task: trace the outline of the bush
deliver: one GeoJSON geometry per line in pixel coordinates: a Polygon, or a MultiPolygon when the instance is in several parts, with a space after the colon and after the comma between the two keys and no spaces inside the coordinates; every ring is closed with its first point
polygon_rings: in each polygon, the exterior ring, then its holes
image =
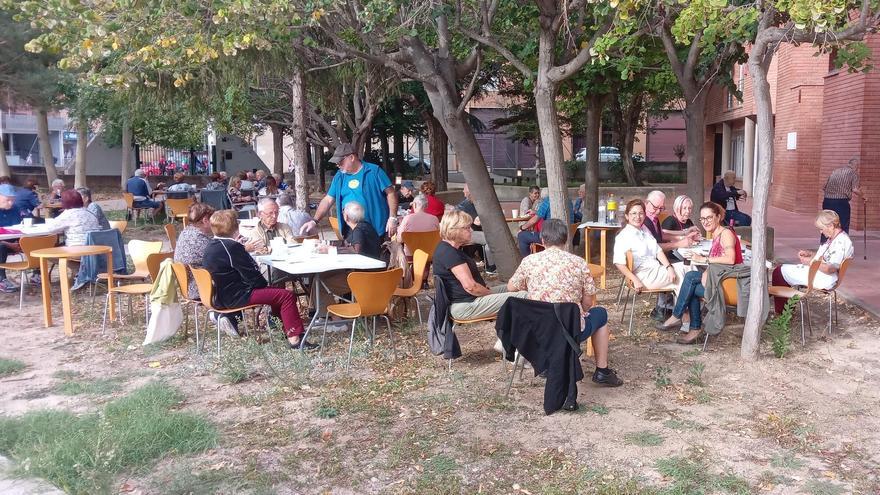
{"type": "Polygon", "coordinates": [[[799,298],[796,296],[789,299],[784,308],[782,313],[771,320],[768,325],[767,333],[771,340],[771,345],[774,355],[778,358],[783,358],[790,348],[791,333],[790,324],[795,305],[798,304],[799,298]]]}

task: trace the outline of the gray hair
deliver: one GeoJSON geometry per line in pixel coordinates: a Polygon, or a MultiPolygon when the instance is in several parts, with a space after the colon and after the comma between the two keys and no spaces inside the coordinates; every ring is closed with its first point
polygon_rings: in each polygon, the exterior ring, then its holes
{"type": "Polygon", "coordinates": [[[420,194],[415,197],[412,201],[412,202],[414,209],[417,204],[419,208],[421,210],[423,210],[426,206],[427,208],[428,202],[427,197],[423,194],[420,193],[420,194]]]}
{"type": "Polygon", "coordinates": [[[541,189],[541,188],[535,185],[529,187],[529,193],[538,191],[539,193],[541,189]]]}
{"type": "Polygon", "coordinates": [[[137,177],[145,177],[145,173],[143,169],[142,169],[139,168],[134,171],[134,175],[137,177]]]}
{"type": "Polygon", "coordinates": [[[293,206],[293,199],[292,195],[283,193],[279,194],[276,200],[279,206],[293,206]]]}
{"type": "Polygon", "coordinates": [[[354,223],[358,223],[364,219],[364,210],[362,205],[354,201],[350,201],[350,202],[346,204],[343,210],[343,215],[345,220],[354,223]]]}
{"type": "Polygon", "coordinates": [[[263,211],[264,211],[267,206],[271,204],[278,206],[278,203],[276,203],[275,199],[267,197],[263,197],[258,203],[258,211],[262,212],[263,211]]]}
{"type": "Polygon", "coordinates": [[[277,183],[280,185],[283,180],[283,175],[279,173],[274,173],[270,175],[276,179],[277,183]]]}
{"type": "Polygon", "coordinates": [[[542,198],[546,198],[549,197],[549,188],[547,187],[543,187],[540,189],[540,193],[542,198]]]}
{"type": "Polygon", "coordinates": [[[92,194],[89,188],[83,187],[81,187],[76,189],[76,190],[81,196],[85,201],[87,199],[90,203],[92,199],[92,194]]]}
{"type": "Polygon", "coordinates": [[[647,194],[646,199],[650,201],[652,199],[650,198],[655,198],[662,199],[662,202],[665,202],[666,194],[659,190],[654,190],[650,192],[647,194]]]}
{"type": "Polygon", "coordinates": [[[544,245],[547,246],[563,246],[567,243],[569,230],[568,226],[561,219],[549,219],[542,224],[542,228],[540,236],[544,245]]]}
{"type": "Polygon", "coordinates": [[[56,179],[52,181],[51,187],[53,188],[57,186],[64,186],[64,181],[61,179],[56,179]]]}

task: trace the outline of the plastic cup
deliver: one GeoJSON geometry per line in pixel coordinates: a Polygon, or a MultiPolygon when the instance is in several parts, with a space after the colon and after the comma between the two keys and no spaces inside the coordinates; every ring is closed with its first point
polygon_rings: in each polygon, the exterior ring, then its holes
{"type": "Polygon", "coordinates": [[[29,217],[22,219],[22,225],[28,227],[32,226],[33,224],[33,218],[29,217]]]}
{"type": "Polygon", "coordinates": [[[518,218],[519,214],[519,210],[517,209],[513,209],[511,212],[512,218],[518,218]]]}

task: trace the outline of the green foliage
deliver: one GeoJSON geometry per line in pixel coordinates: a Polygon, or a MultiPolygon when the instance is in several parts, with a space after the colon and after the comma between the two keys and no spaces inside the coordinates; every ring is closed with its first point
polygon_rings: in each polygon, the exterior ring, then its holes
{"type": "Polygon", "coordinates": [[[837,48],[833,61],[835,68],[840,69],[846,67],[848,72],[862,72],[866,73],[873,70],[874,66],[870,62],[872,55],[871,49],[863,41],[853,42],[837,48]]]}
{"type": "Polygon", "coordinates": [[[705,384],[703,378],[703,373],[705,369],[705,365],[702,363],[693,363],[688,370],[688,374],[686,379],[686,383],[696,386],[703,387],[705,384]]]}
{"type": "Polygon", "coordinates": [[[794,310],[799,300],[798,295],[788,300],[783,310],[782,314],[778,315],[768,323],[767,334],[771,339],[771,347],[775,356],[782,359],[788,352],[791,346],[791,321],[794,310]]]}
{"type": "Polygon", "coordinates": [[[4,377],[12,375],[18,373],[22,371],[26,368],[26,364],[23,362],[18,360],[5,358],[0,358],[0,377],[4,377]]]}
{"type": "Polygon", "coordinates": [[[708,495],[715,493],[723,493],[747,495],[752,493],[751,488],[745,480],[731,473],[715,474],[710,470],[710,463],[704,459],[695,460],[685,457],[673,457],[657,460],[656,465],[657,470],[663,475],[672,479],[671,483],[662,493],[677,494],[708,495]]]}
{"type": "Polygon", "coordinates": [[[629,433],[623,436],[626,443],[633,445],[644,447],[659,446],[665,441],[664,437],[656,433],[648,431],[641,431],[639,432],[629,433]]]}
{"type": "Polygon", "coordinates": [[[669,376],[671,369],[667,366],[660,366],[655,369],[655,374],[654,381],[656,388],[664,388],[672,384],[672,380],[669,376]]]}
{"type": "Polygon", "coordinates": [[[43,477],[69,493],[107,493],[117,473],[149,464],[155,460],[168,455],[202,451],[215,445],[218,434],[212,425],[200,417],[172,410],[184,399],[180,392],[162,383],[154,382],[138,389],[127,396],[106,405],[101,413],[92,413],[78,416],[67,412],[49,410],[32,412],[20,417],[0,419],[0,452],[13,458],[19,463],[19,473],[43,477]]]}
{"type": "Polygon", "coordinates": [[[118,391],[124,379],[122,377],[104,378],[84,378],[78,376],[65,376],[66,379],[54,387],[54,392],[61,395],[67,395],[71,396],[78,395],[83,395],[106,396],[118,391]]]}

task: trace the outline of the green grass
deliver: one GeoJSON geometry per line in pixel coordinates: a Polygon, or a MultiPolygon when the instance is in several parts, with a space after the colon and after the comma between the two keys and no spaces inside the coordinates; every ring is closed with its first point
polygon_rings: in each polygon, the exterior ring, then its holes
{"type": "Polygon", "coordinates": [[[120,390],[121,386],[125,379],[123,377],[101,378],[90,379],[84,378],[80,374],[73,372],[60,371],[55,374],[55,378],[62,378],[62,382],[54,386],[53,392],[58,394],[71,396],[82,395],[107,396],[120,390]]]}
{"type": "Polygon", "coordinates": [[[592,405],[589,410],[594,413],[598,415],[605,415],[609,414],[609,410],[606,406],[597,404],[596,405],[592,405]]]}
{"type": "Polygon", "coordinates": [[[629,433],[623,436],[626,443],[633,445],[644,447],[659,446],[665,441],[664,437],[658,434],[648,431],[641,431],[639,432],[629,433]]]}
{"type": "Polygon", "coordinates": [[[672,457],[658,460],[655,465],[659,472],[673,481],[660,492],[665,495],[707,495],[717,493],[726,493],[740,495],[747,495],[753,492],[747,481],[731,473],[717,474],[711,472],[710,462],[703,459],[695,460],[685,457],[672,457]]]}
{"type": "Polygon", "coordinates": [[[152,463],[154,460],[178,453],[200,452],[215,445],[218,433],[211,424],[198,416],[173,410],[184,398],[180,392],[164,383],[156,382],[144,386],[121,398],[107,404],[100,413],[77,415],[62,411],[45,410],[32,412],[20,417],[0,419],[0,452],[17,461],[19,474],[42,477],[69,493],[80,494],[109,492],[116,474],[152,463]]]}
{"type": "Polygon", "coordinates": [[[654,380],[656,388],[664,388],[672,384],[672,382],[669,376],[670,368],[666,366],[658,367],[657,369],[656,367],[654,380]]]}
{"type": "Polygon", "coordinates": [[[703,378],[703,374],[705,370],[705,365],[702,363],[693,363],[689,369],[688,374],[686,379],[686,383],[696,386],[701,387],[706,386],[703,378]]]}
{"type": "Polygon", "coordinates": [[[339,413],[337,409],[329,404],[323,399],[320,402],[316,411],[316,416],[325,419],[329,419],[337,417],[339,413]]]}
{"type": "Polygon", "coordinates": [[[791,469],[798,469],[804,466],[805,462],[797,457],[791,452],[786,451],[784,452],[773,456],[770,463],[772,467],[776,468],[791,469]]]}
{"type": "Polygon", "coordinates": [[[802,491],[811,495],[840,495],[845,493],[845,489],[841,486],[829,481],[819,480],[811,480],[806,483],[802,491]]]}
{"type": "Polygon", "coordinates": [[[671,419],[664,422],[664,425],[671,429],[679,431],[702,431],[707,429],[707,427],[692,420],[671,419]]]}
{"type": "Polygon", "coordinates": [[[18,373],[22,371],[26,368],[26,364],[23,362],[18,360],[5,358],[0,358],[0,377],[4,377],[12,375],[18,373]]]}

